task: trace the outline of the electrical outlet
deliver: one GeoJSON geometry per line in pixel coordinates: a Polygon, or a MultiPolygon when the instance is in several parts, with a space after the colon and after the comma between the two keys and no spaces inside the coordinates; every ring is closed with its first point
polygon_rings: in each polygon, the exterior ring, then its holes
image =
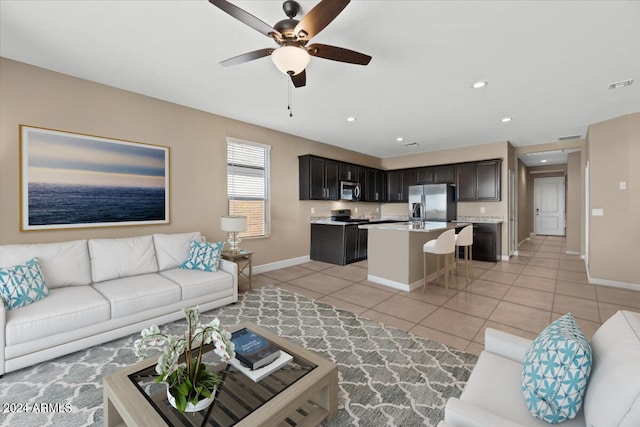
{"type": "Polygon", "coordinates": [[[486,210],[485,207],[480,207],[480,213],[485,213],[486,210]]]}
{"type": "Polygon", "coordinates": [[[377,206],[376,208],[376,213],[380,212],[379,211],[379,209],[377,206]]]}
{"type": "Polygon", "coordinates": [[[313,207],[311,207],[311,213],[312,215],[315,214],[315,208],[313,207]]]}
{"type": "Polygon", "coordinates": [[[619,189],[621,190],[625,190],[626,188],[626,183],[625,181],[621,181],[620,183],[619,181],[619,189]]]}
{"type": "Polygon", "coordinates": [[[359,208],[355,207],[355,213],[358,213],[358,209],[359,208]]]}

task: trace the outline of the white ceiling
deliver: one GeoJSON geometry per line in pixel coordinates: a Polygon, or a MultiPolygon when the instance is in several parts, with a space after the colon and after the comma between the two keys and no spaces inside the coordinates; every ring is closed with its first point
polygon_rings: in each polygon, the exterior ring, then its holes
{"type": "MultiPolygon", "coordinates": [[[[0,0],[0,52],[1,56],[119,88],[383,158],[420,152],[509,140],[516,146],[553,142],[566,135],[586,135],[587,125],[640,110],[640,1],[394,1],[355,0],[311,42],[335,45],[372,55],[373,61],[366,67],[313,58],[307,69],[307,87],[293,89],[293,118],[287,112],[287,78],[266,58],[228,68],[218,62],[248,51],[275,46],[274,42],[203,0],[179,1],[142,0],[138,1],[34,1],[0,0]],[[609,83],[635,78],[633,85],[609,91],[609,83]],[[485,88],[473,91],[471,84],[481,79],[489,82],[485,88]],[[513,117],[510,123],[501,123],[502,117],[513,117]],[[404,147],[406,142],[418,142],[416,147],[404,147]],[[346,122],[347,116],[356,116],[356,122],[346,122]]],[[[285,17],[279,1],[232,1],[270,25],[285,17]]],[[[301,1],[300,19],[317,1],[301,1]]]]}

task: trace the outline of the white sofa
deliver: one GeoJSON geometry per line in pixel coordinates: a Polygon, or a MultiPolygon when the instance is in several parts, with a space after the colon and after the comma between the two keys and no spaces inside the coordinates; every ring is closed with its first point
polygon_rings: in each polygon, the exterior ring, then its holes
{"type": "MultiPolygon", "coordinates": [[[[640,313],[619,311],[605,322],[595,333],[591,342],[593,364],[582,406],[577,416],[558,425],[569,427],[640,427],[640,313]]],[[[485,350],[481,354],[460,398],[450,398],[445,407],[445,422],[455,427],[506,427],[527,426],[538,427],[551,425],[532,416],[527,409],[521,389],[522,360],[532,341],[489,328],[485,332],[485,350]]]]}
{"type": "Polygon", "coordinates": [[[188,258],[190,240],[203,240],[200,232],[174,234],[157,234],[130,238],[81,240],[57,243],[0,246],[0,268],[22,264],[34,257],[38,257],[46,284],[51,293],[44,298],[21,308],[8,310],[0,303],[0,375],[28,366],[137,332],[150,325],[166,323],[183,317],[182,308],[198,305],[201,312],[237,301],[237,264],[221,259],[217,273],[177,268],[188,258]]]}

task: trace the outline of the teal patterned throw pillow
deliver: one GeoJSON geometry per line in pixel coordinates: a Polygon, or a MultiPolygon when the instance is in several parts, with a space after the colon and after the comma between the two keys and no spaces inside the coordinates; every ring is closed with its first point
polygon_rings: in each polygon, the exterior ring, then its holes
{"type": "Polygon", "coordinates": [[[39,259],[36,257],[28,261],[23,265],[17,265],[9,267],[0,267],[0,295],[6,309],[10,310],[22,307],[37,301],[50,294],[42,274],[39,259]]]}
{"type": "Polygon", "coordinates": [[[201,270],[210,272],[214,272],[218,271],[220,255],[225,243],[223,242],[202,242],[194,240],[190,242],[190,251],[188,259],[179,267],[183,269],[201,270]]]}
{"type": "Polygon", "coordinates": [[[592,356],[590,344],[576,323],[571,313],[567,313],[549,325],[533,342],[525,355],[522,376],[522,389],[528,409],[537,418],[552,424],[556,424],[574,418],[582,406],[583,400],[592,366],[592,356]]]}

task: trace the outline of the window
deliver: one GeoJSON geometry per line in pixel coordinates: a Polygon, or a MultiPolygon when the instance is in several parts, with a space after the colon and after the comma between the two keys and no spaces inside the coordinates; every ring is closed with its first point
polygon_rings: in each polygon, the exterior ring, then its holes
{"type": "Polygon", "coordinates": [[[260,237],[269,235],[269,182],[270,146],[227,138],[227,190],[229,210],[229,215],[242,215],[248,217],[248,227],[245,232],[239,233],[239,237],[260,237]]]}

